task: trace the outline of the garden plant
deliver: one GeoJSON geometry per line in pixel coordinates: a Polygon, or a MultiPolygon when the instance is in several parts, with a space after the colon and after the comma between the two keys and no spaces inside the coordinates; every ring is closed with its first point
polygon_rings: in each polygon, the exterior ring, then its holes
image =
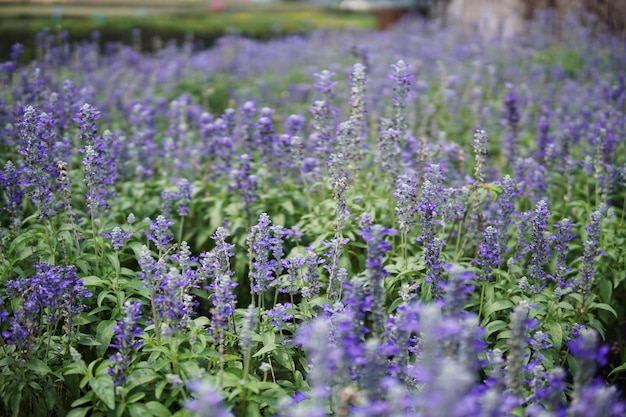
{"type": "Polygon", "coordinates": [[[208,49],[170,43],[151,53],[97,39],[73,43],[63,31],[48,30],[37,35],[36,59],[26,62],[22,45],[13,46],[10,59],[0,65],[0,414],[10,416],[218,416],[459,417],[482,416],[579,417],[624,416],[626,228],[626,49],[624,41],[598,28],[568,22],[558,35],[539,18],[520,39],[504,40],[457,33],[432,22],[406,21],[384,33],[361,30],[318,31],[260,42],[230,33],[208,49]]]}

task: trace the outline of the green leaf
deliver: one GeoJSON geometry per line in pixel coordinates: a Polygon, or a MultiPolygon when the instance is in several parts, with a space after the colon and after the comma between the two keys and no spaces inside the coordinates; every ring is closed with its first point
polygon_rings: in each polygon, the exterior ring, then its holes
{"type": "Polygon", "coordinates": [[[511,301],[507,300],[498,300],[494,302],[485,306],[484,312],[484,316],[483,325],[487,322],[490,315],[496,312],[511,309],[515,306],[511,301]]]}
{"type": "Polygon", "coordinates": [[[27,368],[42,375],[47,375],[45,374],[53,373],[49,366],[44,362],[38,359],[32,359],[26,364],[27,368]]]}
{"type": "Polygon", "coordinates": [[[114,332],[113,328],[117,325],[115,320],[102,320],[98,325],[96,329],[96,339],[101,345],[96,347],[96,352],[98,356],[102,357],[108,348],[111,342],[114,332]]]}
{"type": "Polygon", "coordinates": [[[104,376],[104,375],[90,380],[89,383],[90,386],[98,398],[110,409],[115,409],[115,395],[113,379],[109,376],[104,376]]]}
{"type": "Polygon", "coordinates": [[[131,416],[132,417],[145,417],[151,415],[149,410],[144,404],[138,403],[134,403],[136,404],[131,404],[128,406],[128,410],[131,416]]]}
{"type": "Polygon", "coordinates": [[[553,344],[557,351],[561,349],[563,340],[563,332],[562,327],[560,323],[553,322],[549,322],[548,325],[549,331],[553,344]]]}
{"type": "Polygon", "coordinates": [[[161,403],[154,401],[150,401],[145,404],[146,409],[149,411],[150,415],[157,417],[167,417],[171,416],[171,413],[168,408],[161,404],[161,403]]]}
{"type": "Polygon", "coordinates": [[[508,323],[502,320],[494,320],[496,321],[489,322],[485,327],[485,335],[486,339],[488,337],[495,332],[498,332],[508,327],[508,323]]]}
{"type": "Polygon", "coordinates": [[[591,310],[599,309],[602,310],[607,311],[613,314],[614,318],[616,318],[617,320],[618,315],[616,311],[609,305],[604,303],[592,303],[589,308],[591,310]]]}
{"type": "Polygon", "coordinates": [[[143,368],[144,369],[137,369],[130,374],[128,378],[127,387],[129,390],[135,387],[143,385],[148,383],[158,378],[159,376],[155,371],[151,369],[147,369],[143,368]]]}
{"type": "Polygon", "coordinates": [[[624,362],[624,363],[617,367],[612,370],[611,371],[608,375],[609,377],[613,375],[614,374],[620,373],[624,371],[626,371],[626,362],[624,362]]]}
{"type": "Polygon", "coordinates": [[[275,344],[270,344],[268,345],[267,345],[262,348],[253,355],[253,357],[258,357],[270,352],[271,352],[277,348],[277,345],[275,344]]]}
{"type": "Polygon", "coordinates": [[[125,402],[128,404],[135,403],[144,398],[146,394],[145,392],[135,392],[135,393],[128,397],[125,402]]]}
{"type": "Polygon", "coordinates": [[[89,411],[90,411],[91,407],[82,407],[80,408],[74,408],[69,412],[66,415],[66,417],[85,417],[89,411]]]}

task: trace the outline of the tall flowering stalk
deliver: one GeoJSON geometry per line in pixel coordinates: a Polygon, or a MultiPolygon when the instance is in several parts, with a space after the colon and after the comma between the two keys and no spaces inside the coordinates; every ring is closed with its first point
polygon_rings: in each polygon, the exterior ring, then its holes
{"type": "Polygon", "coordinates": [[[87,204],[93,218],[95,214],[101,214],[101,210],[110,208],[108,200],[115,195],[114,188],[116,177],[116,162],[117,156],[115,152],[116,142],[112,132],[107,130],[100,137],[97,133],[98,129],[96,122],[100,116],[100,112],[90,105],[86,103],[79,111],[74,120],[79,125],[80,133],[79,139],[84,146],[81,150],[85,155],[83,162],[85,173],[85,183],[89,189],[86,196],[87,204]]]}
{"type": "Polygon", "coordinates": [[[477,129],[474,133],[472,144],[475,154],[475,163],[474,174],[475,182],[477,186],[481,185],[485,183],[485,169],[487,165],[488,155],[489,157],[488,137],[485,131],[481,129],[477,129]]]}
{"type": "Polygon", "coordinates": [[[43,359],[46,360],[54,327],[58,324],[60,320],[64,318],[68,342],[71,335],[73,316],[81,312],[86,307],[82,301],[92,295],[84,285],[82,280],[78,276],[75,266],[55,266],[45,262],[35,264],[35,275],[25,279],[10,280],[6,284],[7,296],[12,297],[19,297],[21,309],[14,312],[13,317],[8,319],[9,328],[1,334],[6,343],[16,345],[20,351],[26,351],[26,357],[30,358],[35,343],[44,331],[44,326],[48,336],[48,343],[43,359]]]}
{"type": "Polygon", "coordinates": [[[385,237],[395,235],[396,231],[373,223],[370,216],[365,213],[359,217],[359,221],[361,228],[361,236],[367,245],[367,256],[365,261],[366,273],[366,277],[371,298],[372,306],[371,304],[372,332],[377,337],[382,337],[384,330],[385,319],[384,306],[384,291],[383,284],[384,278],[390,273],[383,267],[383,260],[387,252],[391,250],[391,246],[388,242],[384,240],[385,237]]]}
{"type": "Polygon", "coordinates": [[[582,264],[580,270],[580,274],[574,282],[574,289],[583,296],[583,300],[587,300],[591,293],[595,284],[595,278],[597,258],[600,254],[600,246],[601,224],[603,218],[602,209],[600,206],[599,209],[591,213],[589,223],[585,228],[587,233],[587,237],[583,244],[583,251],[582,264]]]}
{"type": "Polygon", "coordinates": [[[537,203],[536,208],[530,220],[531,226],[531,233],[529,246],[529,250],[531,254],[529,269],[529,277],[531,281],[530,290],[534,293],[538,293],[546,286],[545,282],[548,276],[543,266],[548,262],[551,250],[551,237],[548,231],[548,219],[551,214],[545,201],[542,200],[537,203]]]}
{"type": "Polygon", "coordinates": [[[536,323],[528,317],[529,310],[530,306],[526,302],[522,302],[515,307],[511,317],[510,326],[511,336],[508,340],[508,353],[505,371],[506,371],[505,382],[507,391],[519,399],[523,399],[524,373],[524,366],[527,356],[526,349],[529,343],[529,330],[536,326],[536,323]]]}
{"type": "Polygon", "coordinates": [[[154,325],[156,338],[160,341],[160,336],[161,318],[159,315],[156,300],[165,272],[165,265],[163,261],[154,259],[148,247],[144,245],[141,249],[138,263],[141,271],[136,274],[141,280],[142,285],[149,290],[149,298],[151,302],[152,324],[154,325]]]}
{"type": "Polygon", "coordinates": [[[431,165],[432,171],[422,185],[420,198],[417,207],[422,228],[422,234],[416,241],[423,243],[423,256],[426,267],[426,274],[425,281],[431,285],[431,293],[436,298],[441,297],[441,285],[443,276],[444,262],[440,259],[441,251],[445,241],[436,236],[436,228],[439,224],[438,216],[441,203],[441,179],[440,172],[437,165],[431,165]]]}
{"type": "Polygon", "coordinates": [[[407,267],[408,263],[408,256],[407,252],[408,248],[407,239],[407,235],[417,223],[415,216],[417,209],[417,183],[415,179],[407,175],[402,175],[397,178],[396,185],[396,189],[393,194],[396,200],[395,214],[400,236],[404,266],[407,267]]]}
{"type": "Polygon", "coordinates": [[[516,182],[508,175],[506,175],[501,182],[502,192],[498,197],[496,204],[496,216],[495,223],[497,228],[500,232],[498,235],[498,250],[501,261],[504,261],[504,256],[508,250],[508,245],[509,235],[508,231],[509,227],[514,224],[513,216],[515,213],[515,199],[518,194],[516,182]]]}
{"type": "Polygon", "coordinates": [[[518,155],[519,139],[519,126],[520,118],[518,101],[517,90],[511,83],[505,83],[506,92],[504,98],[503,96],[504,119],[506,126],[506,139],[505,148],[507,152],[507,159],[514,162],[518,155]]]}
{"type": "Polygon", "coordinates": [[[554,292],[557,300],[561,298],[562,289],[566,287],[566,275],[571,269],[567,262],[567,257],[570,251],[569,242],[575,238],[576,234],[572,232],[572,227],[576,225],[568,218],[565,218],[554,225],[555,231],[552,237],[554,244],[554,249],[556,253],[556,269],[554,277],[556,284],[554,292]]]}
{"type": "Polygon", "coordinates": [[[229,190],[235,190],[240,196],[243,203],[245,212],[247,213],[248,221],[252,222],[252,207],[253,203],[259,200],[259,177],[252,172],[252,165],[253,159],[251,155],[247,154],[241,154],[237,156],[236,169],[232,172],[231,176],[234,181],[234,184],[229,185],[229,190]]]}
{"type": "Polygon", "coordinates": [[[346,161],[352,170],[358,170],[363,157],[364,137],[366,129],[365,106],[366,99],[365,94],[366,70],[363,64],[357,63],[354,64],[351,76],[350,101],[351,108],[349,120],[339,125],[337,135],[338,145],[343,149],[346,154],[346,161]]]}
{"type": "Polygon", "coordinates": [[[248,234],[247,241],[250,262],[249,275],[250,284],[252,295],[257,295],[259,304],[263,309],[265,305],[263,294],[268,290],[275,287],[278,282],[277,277],[279,277],[283,267],[281,261],[283,255],[283,251],[282,247],[284,234],[284,229],[278,226],[273,226],[269,217],[266,213],[262,213],[259,218],[257,225],[253,226],[248,234]]]}
{"type": "Polygon", "coordinates": [[[59,175],[56,158],[55,145],[57,141],[54,125],[54,120],[46,113],[38,112],[33,106],[27,106],[18,125],[18,134],[21,141],[21,147],[20,151],[23,161],[20,171],[21,186],[37,209],[39,218],[49,219],[57,215],[56,180],[59,175]]]}
{"type": "Polygon", "coordinates": [[[401,131],[392,127],[392,120],[382,118],[380,121],[378,146],[379,150],[379,159],[382,172],[386,173],[387,178],[393,183],[397,178],[402,166],[402,150],[400,141],[401,137],[401,131]]]}
{"type": "Polygon", "coordinates": [[[407,142],[407,138],[409,126],[408,117],[408,102],[412,78],[410,72],[411,66],[401,59],[390,66],[394,69],[392,76],[395,82],[394,89],[393,107],[394,111],[392,127],[399,132],[399,148],[401,152],[405,149],[407,142]]]}
{"type": "Polygon", "coordinates": [[[24,195],[24,191],[20,184],[20,173],[11,160],[10,160],[5,163],[4,169],[0,173],[0,185],[3,191],[3,200],[4,206],[0,209],[8,212],[11,218],[10,229],[17,233],[21,227],[22,217],[23,217],[22,208],[22,202],[24,195]]]}
{"type": "Polygon", "coordinates": [[[116,280],[114,288],[116,292],[119,288],[120,269],[119,254],[120,249],[124,246],[124,240],[125,240],[133,236],[133,232],[124,232],[120,227],[116,226],[112,230],[111,232],[103,232],[102,235],[106,238],[111,239],[111,246],[114,250],[115,254],[115,260],[116,280]]]}
{"type": "Polygon", "coordinates": [[[142,318],[141,311],[142,304],[139,302],[133,302],[127,301],[122,308],[123,319],[117,322],[114,328],[114,342],[109,345],[118,351],[109,358],[112,363],[110,367],[107,369],[107,373],[113,377],[115,387],[122,385],[127,381],[129,367],[132,361],[132,354],[143,345],[142,341],[137,339],[142,335],[143,330],[138,324],[138,320],[142,318]]]}

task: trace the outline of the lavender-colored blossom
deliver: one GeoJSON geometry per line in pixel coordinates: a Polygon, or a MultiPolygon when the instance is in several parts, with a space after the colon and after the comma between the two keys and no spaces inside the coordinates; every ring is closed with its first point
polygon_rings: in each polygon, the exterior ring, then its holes
{"type": "Polygon", "coordinates": [[[287,272],[284,280],[279,289],[279,292],[294,295],[298,293],[299,287],[300,276],[299,276],[301,268],[305,265],[305,258],[299,257],[292,257],[285,259],[281,260],[283,267],[287,272]]]}
{"type": "Polygon", "coordinates": [[[188,205],[191,200],[192,192],[192,187],[190,183],[187,179],[183,178],[178,180],[176,184],[178,188],[177,196],[178,198],[178,202],[177,212],[179,216],[183,217],[189,215],[189,210],[188,205]]]}
{"type": "Polygon", "coordinates": [[[0,208],[0,210],[4,210],[8,212],[11,218],[10,228],[15,231],[20,230],[22,217],[22,202],[24,195],[24,191],[20,184],[20,173],[11,160],[10,160],[5,163],[4,169],[0,173],[0,185],[3,191],[3,197],[4,207],[0,208]]]}
{"type": "Polygon", "coordinates": [[[257,317],[257,312],[254,304],[250,304],[246,310],[243,318],[242,327],[239,333],[239,340],[238,344],[241,349],[249,354],[252,347],[253,339],[253,334],[256,327],[257,317]]]}
{"type": "Polygon", "coordinates": [[[440,181],[441,181],[440,172],[437,165],[431,165],[431,171],[422,186],[420,198],[417,208],[422,226],[422,234],[416,241],[423,243],[423,256],[426,267],[426,274],[425,281],[431,284],[431,290],[434,297],[437,298],[441,296],[441,286],[443,273],[444,263],[440,258],[442,248],[446,241],[436,237],[435,227],[439,224],[438,216],[442,197],[440,181]]]}
{"type": "Polygon", "coordinates": [[[529,342],[528,332],[536,326],[536,322],[528,318],[529,308],[528,303],[522,302],[515,307],[511,317],[510,328],[511,336],[508,340],[508,347],[509,347],[506,365],[506,371],[505,382],[507,390],[518,398],[523,398],[524,374],[524,366],[527,356],[526,349],[529,342]]]}
{"type": "Polygon", "coordinates": [[[555,232],[552,236],[552,240],[554,241],[554,249],[556,253],[556,270],[554,276],[558,288],[564,288],[566,284],[566,274],[571,271],[571,268],[568,264],[567,259],[570,249],[569,242],[575,238],[576,234],[572,232],[572,227],[576,225],[567,217],[554,225],[555,232]]]}
{"type": "Polygon", "coordinates": [[[494,227],[488,226],[483,233],[483,242],[478,245],[478,254],[476,260],[477,265],[482,269],[479,275],[480,280],[492,281],[494,278],[493,271],[493,267],[498,267],[501,262],[501,258],[498,243],[499,231],[494,227]]]}
{"type": "Polygon", "coordinates": [[[400,144],[401,135],[401,131],[391,127],[391,120],[387,119],[381,119],[378,137],[379,158],[383,172],[385,172],[391,181],[395,181],[401,168],[402,163],[401,142],[400,144]]]}
{"type": "Polygon", "coordinates": [[[56,132],[54,128],[54,120],[46,113],[38,112],[33,106],[27,106],[18,125],[18,132],[21,143],[20,153],[23,157],[23,164],[21,168],[21,186],[38,210],[38,215],[43,218],[50,218],[57,214],[56,204],[57,200],[55,192],[58,187],[56,181],[59,175],[59,171],[56,163],[61,155],[57,155],[55,151],[55,144],[57,143],[56,132]]]}
{"type": "Polygon", "coordinates": [[[112,364],[107,370],[107,373],[113,377],[114,385],[118,386],[123,384],[127,381],[128,369],[132,361],[132,354],[143,345],[142,341],[137,339],[142,335],[142,329],[137,323],[141,317],[141,302],[133,302],[127,301],[122,308],[123,319],[117,322],[113,329],[114,331],[114,341],[109,345],[118,351],[109,358],[112,364]]]}
{"type": "Polygon", "coordinates": [[[213,305],[212,316],[212,329],[217,338],[217,343],[222,345],[224,332],[228,327],[229,321],[233,314],[235,309],[236,297],[233,290],[238,284],[232,281],[230,274],[221,274],[206,288],[212,292],[210,299],[213,305]]]}
{"type": "Polygon", "coordinates": [[[187,386],[194,395],[194,399],[190,399],[185,402],[185,407],[188,411],[192,412],[195,417],[233,417],[232,412],[225,406],[223,397],[217,389],[205,381],[196,380],[188,383],[187,386]]]}
{"type": "Polygon", "coordinates": [[[498,246],[500,255],[502,258],[508,250],[507,246],[509,238],[508,229],[510,225],[514,224],[513,217],[515,213],[515,199],[518,194],[516,182],[510,176],[506,175],[501,182],[502,192],[498,197],[496,204],[497,205],[497,209],[495,224],[500,233],[498,235],[498,246]]]}
{"type": "Polygon", "coordinates": [[[165,266],[162,260],[155,260],[152,255],[148,247],[144,245],[141,249],[138,261],[141,271],[136,274],[141,279],[144,286],[150,290],[152,300],[153,299],[160,285],[162,278],[165,273],[165,266]]]}
{"type": "Polygon", "coordinates": [[[117,176],[116,171],[116,162],[117,158],[116,154],[117,140],[110,130],[106,130],[101,136],[94,135],[91,139],[81,151],[86,155],[82,162],[84,166],[85,176],[84,181],[88,188],[86,198],[89,209],[95,213],[102,209],[106,209],[110,208],[109,200],[116,195],[114,188],[117,176]]]}
{"type": "Polygon", "coordinates": [[[548,277],[544,269],[544,265],[548,262],[551,250],[551,245],[550,243],[551,237],[547,229],[548,223],[548,219],[551,214],[545,201],[542,200],[537,203],[536,208],[531,218],[531,233],[529,246],[529,250],[531,254],[529,269],[529,277],[532,281],[532,286],[536,291],[540,291],[546,285],[545,282],[548,277]]]}
{"type": "Polygon", "coordinates": [[[172,267],[161,278],[158,289],[153,301],[157,313],[161,319],[160,328],[157,329],[161,335],[169,336],[181,330],[186,328],[197,303],[194,301],[193,296],[189,293],[190,289],[195,287],[195,283],[186,276],[181,274],[176,268],[172,267]]]}
{"type": "Polygon", "coordinates": [[[293,318],[293,314],[289,311],[293,307],[291,303],[283,303],[285,304],[277,303],[273,308],[269,310],[265,310],[263,314],[269,319],[271,324],[277,328],[282,328],[286,326],[293,318]]]}
{"type": "Polygon", "coordinates": [[[488,144],[489,140],[485,131],[481,129],[478,129],[474,132],[472,144],[475,154],[475,163],[474,176],[477,184],[483,184],[485,181],[485,169],[487,165],[487,159],[489,155],[489,149],[488,144]]]}
{"type": "Polygon", "coordinates": [[[111,232],[103,232],[102,235],[106,238],[111,240],[111,245],[113,249],[117,251],[122,248],[124,244],[124,240],[129,238],[133,236],[133,232],[124,232],[120,227],[116,226],[112,230],[111,232]]]}
{"type": "Polygon", "coordinates": [[[162,215],[158,215],[156,220],[151,222],[150,225],[149,230],[144,230],[149,240],[152,241],[160,252],[165,252],[169,247],[174,238],[173,234],[170,228],[174,223],[162,215]]]}
{"type": "Polygon", "coordinates": [[[395,192],[393,194],[396,199],[396,205],[395,209],[396,221],[398,224],[398,229],[403,233],[408,234],[416,224],[415,215],[417,211],[417,185],[415,179],[407,175],[400,175],[397,179],[395,192]]]}
{"type": "Polygon", "coordinates": [[[449,316],[458,317],[463,317],[464,313],[465,304],[469,299],[474,287],[469,282],[476,277],[474,273],[458,265],[448,265],[446,269],[448,273],[448,279],[444,286],[443,305],[444,312],[449,316]]]}
{"type": "Polygon", "coordinates": [[[537,151],[535,155],[539,160],[543,160],[550,165],[550,156],[555,156],[550,154],[550,147],[554,145],[554,137],[550,134],[552,113],[547,108],[543,108],[537,118],[536,127],[537,131],[536,136],[537,151]]]}
{"type": "Polygon", "coordinates": [[[507,156],[510,161],[514,161],[519,152],[518,148],[520,115],[518,105],[517,89],[511,83],[505,83],[506,93],[503,99],[504,115],[504,119],[507,128],[506,133],[506,139],[505,148],[507,151],[507,156]]]}
{"type": "Polygon", "coordinates": [[[79,277],[74,266],[56,266],[43,262],[35,264],[36,272],[34,276],[25,279],[11,280],[6,283],[7,296],[12,297],[21,297],[21,310],[16,311],[9,321],[9,330],[2,333],[7,343],[17,345],[20,349],[27,350],[33,345],[37,337],[41,335],[45,323],[55,325],[63,317],[67,325],[72,315],[80,313],[85,307],[83,300],[93,295],[88,291],[79,277]]]}
{"type": "Polygon", "coordinates": [[[305,267],[302,273],[302,278],[304,285],[301,290],[302,296],[306,299],[310,299],[318,296],[321,288],[319,266],[325,262],[321,257],[314,253],[309,247],[307,250],[307,255],[305,261],[305,267]]]}
{"type": "Polygon", "coordinates": [[[404,60],[398,60],[396,63],[391,65],[394,71],[392,77],[395,81],[393,103],[394,112],[393,123],[393,128],[397,129],[400,133],[400,139],[399,146],[402,151],[405,147],[406,143],[405,137],[408,127],[408,101],[412,79],[410,72],[411,68],[404,60]]]}
{"type": "Polygon", "coordinates": [[[366,277],[372,302],[372,326],[373,334],[378,337],[382,336],[384,329],[385,316],[384,311],[384,291],[383,284],[384,278],[390,273],[384,269],[383,260],[387,252],[391,251],[391,246],[389,242],[385,240],[385,237],[395,235],[396,231],[377,224],[373,224],[371,217],[365,213],[359,217],[359,223],[361,227],[360,235],[367,245],[367,254],[365,262],[366,273],[366,277]]]}
{"type": "Polygon", "coordinates": [[[155,114],[155,109],[143,103],[138,103],[133,106],[129,116],[130,132],[124,151],[127,159],[125,163],[129,170],[138,180],[143,179],[154,177],[155,161],[157,154],[157,147],[154,138],[156,130],[154,119],[155,114]]]}
{"type": "Polygon", "coordinates": [[[237,168],[232,172],[231,176],[234,181],[234,184],[229,185],[229,190],[235,190],[240,196],[244,204],[245,211],[250,214],[252,204],[259,200],[259,177],[252,173],[252,164],[253,160],[251,156],[247,154],[242,154],[237,156],[237,168]]]}
{"type": "Polygon", "coordinates": [[[591,213],[589,223],[585,228],[587,233],[587,237],[583,244],[583,254],[579,277],[575,280],[574,285],[576,291],[586,296],[590,294],[595,283],[595,278],[597,258],[600,254],[600,246],[601,223],[603,216],[600,209],[591,213]]]}
{"type": "Polygon", "coordinates": [[[251,289],[253,293],[260,294],[276,285],[276,276],[282,268],[281,260],[282,254],[282,234],[276,226],[272,226],[270,218],[266,213],[262,213],[258,220],[258,224],[252,227],[248,235],[247,240],[251,267],[249,273],[251,289]],[[274,255],[274,259],[271,259],[270,255],[274,255]]]}

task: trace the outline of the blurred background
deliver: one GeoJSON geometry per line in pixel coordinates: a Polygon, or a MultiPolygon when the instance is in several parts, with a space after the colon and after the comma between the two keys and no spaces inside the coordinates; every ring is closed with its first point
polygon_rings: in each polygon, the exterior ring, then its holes
{"type": "Polygon", "coordinates": [[[316,29],[355,29],[384,30],[403,18],[419,18],[439,22],[443,26],[476,29],[489,35],[513,37],[523,34],[525,22],[549,10],[554,22],[555,30],[566,33],[566,16],[579,15],[581,11],[596,24],[606,25],[621,35],[626,33],[626,0],[279,0],[0,0],[0,59],[5,59],[12,44],[19,42],[28,48],[37,33],[43,30],[64,31],[72,40],[91,39],[95,30],[103,41],[133,43],[133,33],[142,32],[141,49],[149,50],[168,40],[182,41],[192,39],[199,45],[208,46],[224,33],[235,32],[260,39],[296,33],[304,33],[316,29]]]}

